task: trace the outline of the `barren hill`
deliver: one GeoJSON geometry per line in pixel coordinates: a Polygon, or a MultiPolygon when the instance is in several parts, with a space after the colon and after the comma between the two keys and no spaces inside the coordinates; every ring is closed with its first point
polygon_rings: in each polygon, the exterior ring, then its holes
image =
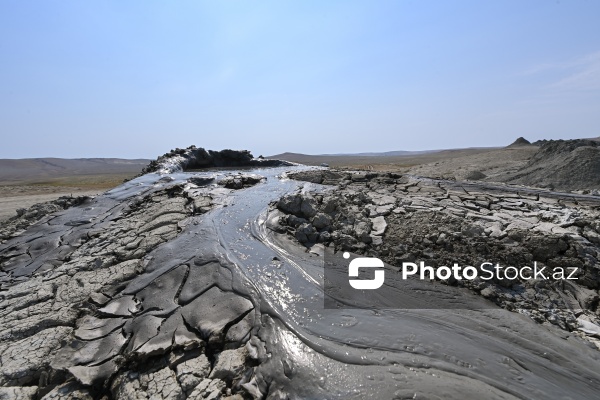
{"type": "Polygon", "coordinates": [[[31,158],[29,159],[0,159],[0,182],[17,182],[33,180],[40,180],[71,176],[114,174],[132,174],[139,173],[143,167],[149,163],[149,160],[141,159],[93,158],[70,159],[54,158],[31,158]]]}
{"type": "Polygon", "coordinates": [[[502,181],[533,186],[565,190],[592,189],[600,189],[600,141],[580,139],[578,140],[557,140],[543,141],[539,149],[532,157],[526,165],[517,172],[500,178],[502,181]]]}

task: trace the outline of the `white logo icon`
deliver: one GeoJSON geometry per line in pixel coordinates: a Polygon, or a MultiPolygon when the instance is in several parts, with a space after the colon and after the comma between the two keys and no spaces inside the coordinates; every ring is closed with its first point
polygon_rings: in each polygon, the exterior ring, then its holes
{"type": "MultiPolygon", "coordinates": [[[[359,268],[379,268],[374,271],[374,279],[350,279],[349,282],[353,288],[361,290],[371,290],[380,288],[384,282],[384,265],[383,261],[377,258],[367,257],[360,257],[351,261],[349,265],[349,277],[358,277],[359,273],[359,268]]],[[[350,258],[350,254],[346,252],[342,255],[346,259],[350,258]]]]}

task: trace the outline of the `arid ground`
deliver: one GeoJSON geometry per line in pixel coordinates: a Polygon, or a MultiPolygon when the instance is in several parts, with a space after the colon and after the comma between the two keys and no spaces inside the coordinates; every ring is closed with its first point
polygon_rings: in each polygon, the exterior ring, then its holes
{"type": "Polygon", "coordinates": [[[87,159],[74,160],[56,159],[27,159],[23,160],[0,160],[0,222],[15,215],[17,209],[30,207],[34,204],[53,200],[61,196],[88,196],[100,194],[107,190],[119,185],[126,179],[130,179],[137,175],[150,160],[87,159]]]}
{"type": "Polygon", "coordinates": [[[220,399],[225,400],[358,398],[531,399],[595,398],[600,387],[600,222],[600,142],[592,140],[540,141],[532,144],[521,138],[505,148],[457,150],[405,155],[312,156],[313,163],[327,163],[334,168],[314,167],[255,157],[248,151],[213,151],[194,146],[171,151],[144,166],[122,160],[118,162],[76,161],[80,169],[65,167],[65,160],[52,160],[30,168],[17,180],[14,167],[2,190],[11,195],[16,215],[0,223],[0,399],[220,399]],[[352,275],[365,282],[376,280],[351,271],[356,262],[377,261],[382,279],[376,291],[368,293],[353,285],[352,275]],[[134,178],[95,197],[65,197],[24,209],[24,200],[79,191],[101,191],[135,174],[134,178]],[[442,273],[451,265],[464,270],[465,278],[442,273]],[[496,275],[486,279],[484,266],[496,264],[496,275]],[[404,278],[406,264],[423,275],[404,278]],[[116,171],[113,164],[127,165],[128,171],[116,171]]]}

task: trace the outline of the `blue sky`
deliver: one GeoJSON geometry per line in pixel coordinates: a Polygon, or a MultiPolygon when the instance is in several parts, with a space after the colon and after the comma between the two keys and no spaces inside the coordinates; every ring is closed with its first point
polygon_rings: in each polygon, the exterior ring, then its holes
{"type": "Polygon", "coordinates": [[[600,136],[600,2],[595,0],[547,1],[346,1],[53,1],[1,0],[0,5],[0,158],[43,157],[155,157],[173,148],[193,144],[212,149],[230,148],[251,150],[255,155],[269,155],[289,151],[313,154],[470,147],[507,145],[521,135],[530,140],[600,136]]]}

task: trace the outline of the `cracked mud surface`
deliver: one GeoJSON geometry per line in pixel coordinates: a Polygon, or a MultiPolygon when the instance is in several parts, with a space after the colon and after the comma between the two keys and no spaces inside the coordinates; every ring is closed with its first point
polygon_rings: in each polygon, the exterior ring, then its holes
{"type": "Polygon", "coordinates": [[[63,196],[56,199],[41,203],[37,203],[28,208],[18,208],[16,211],[17,215],[9,218],[2,222],[0,229],[0,243],[22,232],[30,226],[48,215],[64,209],[79,205],[88,200],[89,196],[80,196],[76,197],[68,196],[63,196]]]}
{"type": "MultiPolygon", "coordinates": [[[[379,254],[388,262],[411,257],[392,250],[412,239],[414,258],[431,251],[451,251],[440,237],[443,232],[405,232],[401,227],[409,214],[424,229],[429,218],[448,218],[439,228],[461,222],[459,232],[478,225],[478,217],[498,216],[497,231],[477,231],[484,244],[504,240],[520,229],[530,240],[551,235],[559,235],[548,247],[560,249],[551,257],[576,257],[568,251],[593,251],[593,225],[580,223],[596,215],[596,209],[579,199],[562,207],[558,200],[551,209],[530,210],[540,198],[502,198],[515,211],[489,199],[487,208],[477,204],[480,196],[497,196],[467,188],[468,194],[421,181],[394,181],[394,193],[388,192],[390,182],[376,183],[366,177],[343,182],[335,197],[324,186],[286,178],[285,173],[308,169],[290,166],[239,171],[149,173],[77,206],[42,218],[21,234],[0,244],[0,398],[63,399],[168,399],[403,398],[582,398],[594,396],[600,386],[598,349],[574,332],[571,320],[559,313],[555,324],[543,313],[544,324],[494,305],[482,310],[415,310],[323,309],[323,259],[297,242],[319,241],[360,253],[379,254]],[[531,212],[559,214],[557,218],[510,228],[510,220],[527,222],[531,212]],[[282,199],[289,204],[296,221],[270,208],[282,199]],[[504,221],[493,205],[499,204],[508,216],[504,221]],[[293,237],[275,232],[287,226],[293,237]],[[460,202],[474,205],[451,212],[460,202]],[[448,200],[440,209],[428,202],[448,200]],[[326,196],[341,198],[328,206],[326,196]],[[300,200],[291,199],[298,190],[300,200]]],[[[586,317],[588,332],[596,329],[593,302],[583,302],[580,318],[586,317]]],[[[450,296],[481,289],[446,285],[450,296]]],[[[585,273],[595,294],[593,261],[585,273]]],[[[499,288],[490,298],[501,298],[513,288],[499,288]]],[[[462,242],[449,238],[448,242],[459,249],[462,242]]],[[[331,183],[341,183],[334,175],[331,183]]]]}
{"type": "Polygon", "coordinates": [[[294,174],[295,178],[321,182],[325,178],[338,185],[335,193],[315,194],[291,194],[278,201],[277,208],[285,214],[280,221],[297,240],[306,244],[321,242],[335,248],[379,257],[389,264],[399,267],[405,262],[427,261],[433,267],[452,265],[480,265],[484,262],[499,263],[502,267],[536,265],[550,277],[555,268],[561,268],[578,280],[551,279],[483,280],[445,280],[447,284],[467,287],[505,308],[531,316],[539,322],[548,322],[573,332],[583,325],[600,324],[597,311],[599,298],[600,218],[600,198],[556,193],[548,191],[407,177],[391,174],[337,174],[310,171],[294,174]]]}

